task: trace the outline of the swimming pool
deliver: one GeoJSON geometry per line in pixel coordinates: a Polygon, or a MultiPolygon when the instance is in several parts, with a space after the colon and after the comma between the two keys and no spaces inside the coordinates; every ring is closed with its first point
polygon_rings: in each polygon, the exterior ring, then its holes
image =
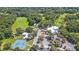
{"type": "Polygon", "coordinates": [[[11,48],[14,49],[18,47],[20,49],[24,49],[26,45],[26,41],[24,40],[17,40],[12,44],[11,48]]]}

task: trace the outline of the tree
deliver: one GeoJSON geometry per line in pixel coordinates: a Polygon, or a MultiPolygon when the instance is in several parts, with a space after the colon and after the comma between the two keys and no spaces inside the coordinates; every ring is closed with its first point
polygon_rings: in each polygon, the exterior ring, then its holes
{"type": "Polygon", "coordinates": [[[19,35],[23,33],[23,30],[20,28],[16,28],[16,34],[19,35]]]}
{"type": "Polygon", "coordinates": [[[36,45],[33,45],[30,49],[30,51],[36,51],[40,48],[36,45]]]}
{"type": "Polygon", "coordinates": [[[3,38],[2,34],[0,34],[0,40],[4,39],[3,38]]]}
{"type": "Polygon", "coordinates": [[[79,50],[79,42],[77,42],[76,46],[75,44],[75,48],[78,52],[79,50]]]}
{"type": "Polygon", "coordinates": [[[79,32],[79,26],[78,28],[79,24],[79,21],[75,20],[68,22],[67,26],[67,30],[70,32],[79,32]]]}
{"type": "Polygon", "coordinates": [[[79,26],[78,28],[79,24],[79,17],[75,15],[67,15],[65,18],[66,25],[66,29],[70,32],[79,32],[79,26]]]}
{"type": "Polygon", "coordinates": [[[6,29],[4,33],[4,37],[6,38],[10,38],[12,36],[12,32],[11,29],[6,29]]]}
{"type": "Polygon", "coordinates": [[[33,29],[33,28],[29,26],[30,27],[28,27],[24,30],[29,33],[32,33],[33,29]]]}
{"type": "Polygon", "coordinates": [[[3,46],[2,50],[9,50],[11,45],[10,43],[5,43],[3,46]]]}
{"type": "Polygon", "coordinates": [[[43,19],[45,20],[41,20],[41,21],[38,26],[38,27],[45,28],[50,25],[51,25],[51,22],[47,20],[43,19]]]}
{"type": "Polygon", "coordinates": [[[22,51],[18,48],[20,47],[17,47],[13,50],[16,51],[22,51]]]}

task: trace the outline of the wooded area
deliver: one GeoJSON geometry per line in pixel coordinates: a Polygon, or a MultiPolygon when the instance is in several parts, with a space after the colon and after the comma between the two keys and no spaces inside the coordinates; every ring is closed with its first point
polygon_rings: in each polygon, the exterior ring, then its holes
{"type": "MultiPolygon", "coordinates": [[[[37,30],[34,30],[38,28],[42,29],[52,26],[58,26],[59,28],[59,33],[56,35],[63,36],[65,38],[71,43],[75,45],[75,48],[78,52],[79,50],[79,8],[77,7],[38,7],[40,8],[36,7],[0,7],[0,50],[12,50],[10,47],[13,42],[15,41],[14,35],[15,33],[16,37],[22,38],[21,35],[24,31],[30,33],[32,33],[33,36],[31,40],[32,40],[36,33],[35,31],[37,30]],[[16,23],[19,22],[20,19],[20,23],[16,23]],[[17,20],[18,18],[18,22],[17,20]]],[[[14,49],[16,50],[19,48],[14,49]]],[[[34,47],[33,48],[34,50],[34,47]]],[[[26,49],[25,50],[26,52],[26,49]]]]}

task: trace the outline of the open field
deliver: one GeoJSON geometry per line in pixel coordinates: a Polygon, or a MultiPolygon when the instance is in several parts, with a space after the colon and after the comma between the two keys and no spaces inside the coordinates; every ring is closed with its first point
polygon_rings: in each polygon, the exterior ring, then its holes
{"type": "Polygon", "coordinates": [[[17,17],[17,18],[13,25],[12,24],[12,29],[13,33],[16,33],[16,28],[20,28],[24,30],[29,26],[28,23],[27,18],[23,17],[17,17]]]}

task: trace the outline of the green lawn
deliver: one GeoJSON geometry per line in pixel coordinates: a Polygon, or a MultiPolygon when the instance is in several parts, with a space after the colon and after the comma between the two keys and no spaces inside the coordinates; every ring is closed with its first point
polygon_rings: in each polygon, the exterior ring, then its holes
{"type": "Polygon", "coordinates": [[[17,17],[17,18],[13,25],[12,24],[12,29],[13,33],[16,33],[16,28],[22,28],[23,30],[26,29],[29,25],[28,26],[29,21],[28,23],[27,18],[23,17],[17,17]]]}
{"type": "Polygon", "coordinates": [[[32,47],[33,41],[34,40],[29,40],[31,41],[28,41],[24,50],[27,51],[32,47]]]}
{"type": "Polygon", "coordinates": [[[15,41],[15,39],[11,38],[7,39],[5,39],[1,40],[2,43],[0,47],[0,50],[5,50],[3,49],[6,44],[13,44],[15,41]]]}
{"type": "Polygon", "coordinates": [[[32,46],[33,40],[31,40],[27,42],[27,44],[32,46]]]}
{"type": "Polygon", "coordinates": [[[5,43],[12,43],[16,40],[12,38],[7,38],[9,39],[3,39],[2,42],[5,43]]]}

